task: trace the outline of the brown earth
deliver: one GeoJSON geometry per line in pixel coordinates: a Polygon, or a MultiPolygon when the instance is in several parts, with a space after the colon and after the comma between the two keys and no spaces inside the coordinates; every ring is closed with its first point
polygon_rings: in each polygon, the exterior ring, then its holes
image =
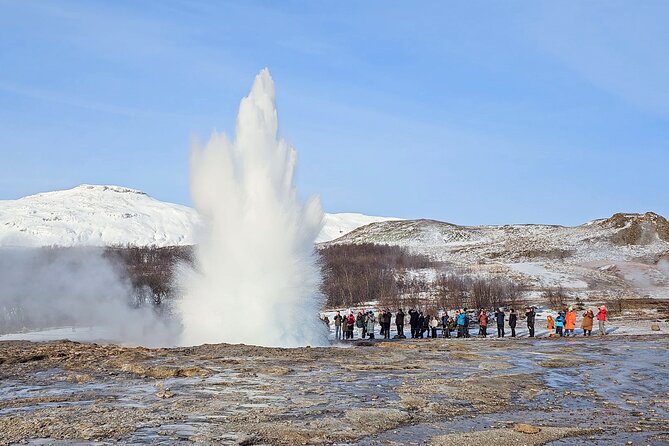
{"type": "MultiPolygon", "coordinates": [[[[648,433],[668,428],[669,392],[658,392],[653,399],[635,398],[635,404],[620,402],[620,389],[614,385],[593,393],[575,391],[567,397],[608,409],[606,415],[595,415],[583,426],[584,418],[563,411],[564,392],[550,385],[548,374],[575,370],[583,380],[593,380],[589,370],[598,365],[589,355],[593,349],[617,359],[616,339],[570,340],[569,346],[558,340],[432,339],[346,344],[346,348],[315,348],[283,349],[221,344],[188,348],[158,349],[134,348],[63,341],[46,343],[0,342],[0,445],[35,439],[148,443],[179,441],[224,444],[264,444],[283,445],[358,442],[373,445],[376,438],[396,435],[398,444],[403,443],[401,430],[423,425],[427,431],[449,423],[456,428],[486,417],[512,418],[510,426],[491,429],[479,425],[474,431],[428,435],[421,441],[446,445],[459,438],[472,445],[491,437],[537,445],[564,436],[579,436],[612,422],[621,433],[636,428],[648,433]],[[542,426],[537,434],[517,433],[512,426],[527,421],[528,415],[545,413],[557,421],[551,426],[542,426]],[[632,411],[647,414],[634,418],[623,405],[633,406],[632,411]]],[[[643,338],[633,340],[637,346],[650,345],[666,353],[669,337],[643,338]]],[[[667,374],[659,363],[648,363],[648,370],[658,379],[667,374]]]]}

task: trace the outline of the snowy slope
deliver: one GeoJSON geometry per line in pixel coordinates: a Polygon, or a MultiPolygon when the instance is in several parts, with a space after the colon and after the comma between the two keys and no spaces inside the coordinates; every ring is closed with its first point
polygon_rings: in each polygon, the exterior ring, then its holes
{"type": "MultiPolygon", "coordinates": [[[[195,210],[186,206],[159,201],[140,191],[118,186],[82,185],[69,190],[42,193],[15,200],[0,200],[0,246],[94,246],[117,245],[158,246],[190,245],[196,243],[196,233],[201,221],[195,210]]],[[[317,242],[329,241],[368,223],[392,219],[366,216],[361,214],[326,214],[324,227],[317,242]]]]}
{"type": "Polygon", "coordinates": [[[623,295],[631,295],[669,297],[669,222],[656,213],[640,214],[621,214],[573,227],[549,225],[515,225],[470,227],[430,220],[409,220],[380,222],[359,228],[330,243],[341,244],[375,243],[403,246],[416,253],[427,255],[436,260],[483,274],[499,275],[515,278],[537,288],[561,286],[573,290],[608,291],[623,295]]]}
{"type": "Polygon", "coordinates": [[[510,262],[535,259],[556,260],[584,263],[605,260],[615,262],[655,256],[666,253],[669,248],[669,224],[663,217],[650,213],[646,214],[618,214],[608,219],[599,220],[574,227],[545,225],[461,226],[432,220],[407,220],[376,223],[357,229],[331,243],[377,243],[403,246],[443,261],[462,263],[475,263],[483,261],[501,261],[510,262]]]}
{"type": "Polygon", "coordinates": [[[327,242],[339,238],[360,227],[373,223],[388,221],[394,221],[399,219],[384,217],[374,217],[356,213],[339,213],[335,214],[325,214],[324,222],[324,226],[316,241],[319,243],[327,242]]]}
{"type": "Polygon", "coordinates": [[[42,193],[15,200],[0,201],[0,246],[72,246],[83,245],[92,246],[115,245],[150,245],[161,246],[194,244],[193,230],[199,223],[199,218],[195,211],[185,206],[161,202],[137,190],[115,186],[82,185],[69,190],[42,193]]]}

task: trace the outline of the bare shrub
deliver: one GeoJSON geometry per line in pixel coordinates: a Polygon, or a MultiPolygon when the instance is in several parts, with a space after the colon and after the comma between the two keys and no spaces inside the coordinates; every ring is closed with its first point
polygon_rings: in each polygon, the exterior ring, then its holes
{"type": "Polygon", "coordinates": [[[521,307],[524,303],[522,297],[522,290],[519,284],[504,278],[449,274],[439,276],[437,283],[437,302],[440,308],[496,308],[508,306],[521,307]]]}
{"type": "Polygon", "coordinates": [[[555,310],[560,310],[564,308],[567,300],[569,296],[568,295],[561,286],[553,288],[549,288],[543,291],[543,297],[546,302],[547,301],[551,308],[555,310]]]}
{"type": "Polygon", "coordinates": [[[135,290],[137,305],[150,302],[156,305],[161,305],[165,299],[173,294],[173,278],[175,266],[181,262],[193,263],[193,246],[153,247],[119,246],[105,248],[104,256],[114,262],[123,277],[127,277],[135,290]]]}
{"type": "Polygon", "coordinates": [[[322,290],[330,307],[349,306],[365,302],[376,301],[397,302],[398,296],[404,292],[418,293],[429,287],[419,279],[406,279],[404,272],[409,269],[418,269],[430,267],[434,264],[425,256],[412,254],[403,247],[372,244],[340,244],[328,245],[319,249],[324,275],[322,290]]]}

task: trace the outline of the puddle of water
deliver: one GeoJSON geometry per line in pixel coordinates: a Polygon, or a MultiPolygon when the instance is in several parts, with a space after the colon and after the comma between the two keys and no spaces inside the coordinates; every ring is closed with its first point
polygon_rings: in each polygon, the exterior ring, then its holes
{"type": "MultiPolygon", "coordinates": [[[[652,420],[658,425],[669,428],[667,405],[649,405],[652,399],[661,398],[669,377],[667,373],[667,348],[653,340],[640,341],[629,346],[624,338],[605,344],[588,339],[581,340],[573,338],[566,343],[557,344],[551,341],[534,341],[531,350],[491,350],[488,357],[509,361],[513,368],[498,373],[536,373],[548,388],[532,401],[517,401],[517,405],[501,414],[471,415],[429,423],[406,426],[361,440],[357,445],[423,444],[433,436],[498,427],[509,427],[516,423],[543,424],[601,429],[606,433],[582,437],[564,439],[550,443],[551,445],[612,444],[638,444],[651,445],[668,444],[669,433],[655,439],[663,431],[625,432],[622,427],[635,423],[629,419],[652,420]],[[542,367],[539,363],[548,359],[568,361],[569,367],[542,367]],[[573,347],[574,351],[561,354],[560,349],[573,347]],[[555,410],[546,410],[551,405],[555,410]]],[[[464,370],[458,366],[458,374],[464,370]]]]}

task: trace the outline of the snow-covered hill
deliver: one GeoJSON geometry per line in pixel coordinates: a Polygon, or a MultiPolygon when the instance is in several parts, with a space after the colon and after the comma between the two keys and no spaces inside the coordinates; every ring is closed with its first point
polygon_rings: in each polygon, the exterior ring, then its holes
{"type": "Polygon", "coordinates": [[[599,292],[604,291],[625,295],[656,296],[669,297],[669,221],[654,213],[640,214],[617,214],[610,218],[598,220],[574,227],[547,225],[517,225],[466,227],[432,220],[412,220],[381,222],[359,228],[329,243],[341,244],[360,243],[376,243],[404,246],[416,253],[427,255],[448,265],[445,269],[457,267],[482,274],[500,275],[517,278],[537,287],[558,286],[579,291],[599,292]]]}
{"type": "MultiPolygon", "coordinates": [[[[196,243],[197,228],[201,223],[198,213],[190,207],[159,201],[140,191],[118,186],[82,185],[69,190],[42,193],[15,200],[0,200],[0,246],[96,246],[115,245],[160,246],[190,245],[196,243]]],[[[324,227],[317,241],[326,242],[372,222],[392,220],[388,218],[366,216],[361,214],[326,214],[324,227]]]]}
{"type": "Polygon", "coordinates": [[[159,201],[138,190],[115,186],[82,185],[69,190],[41,193],[16,200],[0,201],[0,246],[58,246],[148,245],[165,246],[194,244],[194,229],[199,223],[199,217],[193,209],[183,206],[159,201]]]}

